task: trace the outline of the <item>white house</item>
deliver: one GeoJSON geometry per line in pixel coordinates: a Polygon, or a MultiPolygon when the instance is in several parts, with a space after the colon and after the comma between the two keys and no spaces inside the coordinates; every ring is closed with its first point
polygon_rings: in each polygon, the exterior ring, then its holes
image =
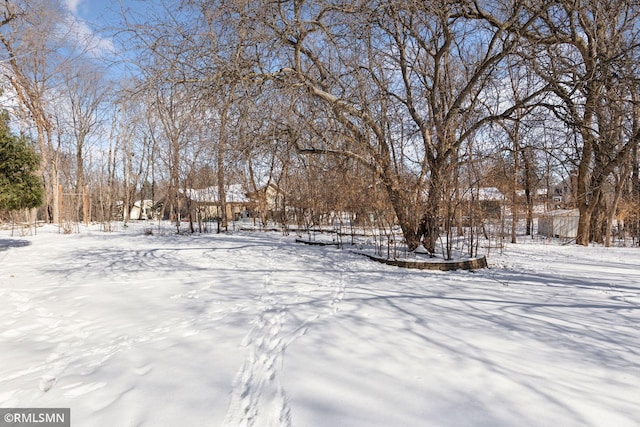
{"type": "Polygon", "coordinates": [[[479,188],[469,188],[463,191],[462,192],[462,200],[473,201],[473,202],[477,208],[481,210],[486,217],[498,218],[502,216],[503,212],[503,206],[505,202],[505,196],[497,187],[481,187],[479,188]]]}
{"type": "MultiPolygon", "coordinates": [[[[185,196],[197,205],[201,215],[205,218],[213,218],[221,216],[220,199],[217,185],[201,189],[188,189],[184,192],[185,196]]],[[[250,210],[251,202],[247,195],[243,186],[238,184],[225,186],[226,212],[227,218],[231,220],[238,220],[242,215],[250,210]]]]}
{"type": "MultiPolygon", "coordinates": [[[[129,212],[128,219],[132,220],[155,219],[157,216],[158,211],[154,209],[154,204],[152,200],[137,200],[131,208],[129,212]]],[[[124,202],[120,200],[115,202],[115,210],[114,215],[123,219],[125,218],[125,209],[124,202]]]]}

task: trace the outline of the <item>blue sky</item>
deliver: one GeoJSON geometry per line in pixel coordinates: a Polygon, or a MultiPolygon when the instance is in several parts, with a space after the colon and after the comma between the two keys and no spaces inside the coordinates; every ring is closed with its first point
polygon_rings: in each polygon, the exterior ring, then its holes
{"type": "Polygon", "coordinates": [[[101,30],[108,26],[115,25],[119,19],[115,8],[119,3],[107,0],[64,0],[64,4],[67,9],[67,17],[64,24],[75,36],[76,41],[81,45],[88,49],[91,53],[97,57],[107,57],[112,56],[115,52],[115,47],[113,42],[109,37],[105,37],[101,30]]]}
{"type": "MultiPolygon", "coordinates": [[[[74,16],[85,21],[91,25],[102,25],[110,23],[118,19],[117,14],[120,7],[120,2],[111,0],[64,0],[65,5],[74,16]]],[[[123,0],[122,3],[125,7],[135,7],[142,2],[131,0],[123,0]]]]}
{"type": "MultiPolygon", "coordinates": [[[[145,9],[151,8],[158,0],[62,0],[67,10],[68,18],[65,23],[75,37],[76,41],[95,57],[109,61],[128,56],[123,52],[119,52],[117,45],[111,37],[113,30],[122,27],[121,8],[136,13],[143,13],[145,9]]],[[[110,67],[111,71],[119,74],[124,70],[119,67],[110,67]]]]}
{"type": "Polygon", "coordinates": [[[121,8],[136,13],[144,13],[145,10],[150,10],[157,11],[162,9],[157,7],[164,2],[160,0],[62,0],[66,7],[76,18],[82,20],[92,27],[98,28],[110,25],[117,25],[121,20],[121,8]]]}

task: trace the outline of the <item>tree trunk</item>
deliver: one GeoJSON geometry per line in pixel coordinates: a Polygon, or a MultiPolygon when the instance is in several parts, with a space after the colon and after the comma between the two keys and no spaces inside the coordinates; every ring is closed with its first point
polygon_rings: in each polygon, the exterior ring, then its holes
{"type": "MultiPolygon", "coordinates": [[[[218,195],[220,210],[220,217],[219,222],[222,229],[226,231],[228,226],[227,209],[226,195],[225,184],[224,161],[224,145],[223,141],[219,141],[219,146],[217,156],[217,169],[218,191],[218,195]]],[[[222,137],[222,130],[219,135],[222,137]]]]}
{"type": "Polygon", "coordinates": [[[394,180],[391,182],[386,182],[386,191],[391,205],[393,209],[402,232],[409,251],[411,252],[420,246],[420,237],[417,231],[415,218],[412,214],[412,210],[399,189],[399,184],[394,180]]]}
{"type": "Polygon", "coordinates": [[[590,234],[590,241],[593,242],[602,244],[604,242],[603,238],[604,234],[605,220],[605,214],[608,209],[604,200],[602,193],[600,193],[597,200],[595,200],[595,206],[591,215],[590,234]]]}
{"type": "Polygon", "coordinates": [[[514,131],[513,140],[513,144],[514,168],[512,184],[512,210],[511,239],[511,243],[517,243],[517,234],[518,212],[518,200],[517,196],[518,178],[520,167],[520,151],[518,137],[519,139],[518,130],[518,125],[516,122],[516,127],[514,131]]]}
{"type": "MultiPolygon", "coordinates": [[[[85,187],[84,164],[84,157],[83,148],[84,142],[80,139],[77,140],[76,159],[76,175],[75,198],[79,200],[80,198],[84,199],[83,195],[85,187]]],[[[85,209],[82,209],[82,220],[87,221],[85,209]]],[[[77,203],[77,208],[79,210],[82,203],[77,203]]]]}
{"type": "Polygon", "coordinates": [[[605,247],[611,247],[613,221],[615,217],[618,206],[626,180],[625,178],[629,176],[628,171],[629,173],[628,163],[626,163],[622,170],[623,171],[622,176],[618,177],[615,188],[615,191],[613,201],[607,213],[605,236],[605,247]]]}
{"type": "Polygon", "coordinates": [[[578,174],[576,180],[576,203],[579,210],[579,217],[577,234],[576,239],[576,243],[583,246],[589,246],[591,218],[595,205],[593,198],[588,196],[590,176],[590,165],[593,152],[593,141],[588,137],[583,137],[583,143],[582,156],[578,170],[578,174]]]}
{"type": "Polygon", "coordinates": [[[430,253],[434,255],[440,231],[439,224],[439,217],[440,211],[442,190],[439,175],[433,168],[429,188],[429,193],[427,199],[426,210],[421,219],[418,234],[423,246],[430,253]]]}

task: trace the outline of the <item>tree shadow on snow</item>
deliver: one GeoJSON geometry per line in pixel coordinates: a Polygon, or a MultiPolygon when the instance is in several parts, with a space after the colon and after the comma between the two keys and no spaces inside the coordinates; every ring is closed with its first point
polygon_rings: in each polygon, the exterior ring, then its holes
{"type": "Polygon", "coordinates": [[[0,252],[2,251],[6,251],[11,248],[25,247],[31,245],[30,241],[14,239],[0,239],[0,252]]]}
{"type": "MultiPolygon", "coordinates": [[[[358,360],[372,367],[366,360],[407,360],[436,369],[440,358],[452,360],[455,366],[480,366],[492,377],[514,382],[558,410],[586,423],[580,414],[567,403],[567,394],[575,393],[574,398],[580,399],[580,387],[554,383],[553,370],[590,367],[628,373],[637,379],[640,356],[636,325],[640,316],[638,295],[640,274],[629,266],[611,282],[605,279],[501,268],[474,272],[410,272],[394,267],[379,267],[357,259],[343,260],[336,256],[331,261],[344,268],[348,277],[344,298],[340,302],[340,311],[332,318],[321,318],[305,341],[318,358],[331,358],[337,346],[353,356],[354,369],[358,369],[358,360]],[[331,323],[338,323],[345,336],[336,335],[335,328],[325,327],[331,323]],[[367,350],[359,354],[361,346],[367,350]]],[[[456,408],[468,391],[453,388],[447,391],[455,394],[451,396],[451,409],[456,408]]],[[[512,412],[513,420],[521,412],[517,405],[510,407],[505,401],[495,401],[495,405],[512,412]]],[[[604,406],[610,405],[604,394],[584,395],[604,406]]],[[[470,399],[479,405],[490,401],[488,397],[475,398],[471,393],[470,399]]],[[[323,307],[323,301],[303,302],[323,307]]],[[[298,308],[291,304],[289,308],[294,313],[298,308]]],[[[594,379],[595,384],[608,378],[594,379]]],[[[492,404],[484,409],[490,414],[492,404]]],[[[440,396],[446,400],[446,389],[440,396]]],[[[592,380],[584,375],[587,384],[592,380]]]]}

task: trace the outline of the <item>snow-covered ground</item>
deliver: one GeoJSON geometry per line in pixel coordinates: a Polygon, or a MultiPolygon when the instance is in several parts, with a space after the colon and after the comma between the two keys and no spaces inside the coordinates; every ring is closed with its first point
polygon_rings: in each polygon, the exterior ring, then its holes
{"type": "Polygon", "coordinates": [[[156,232],[150,237],[137,228],[106,233],[82,227],[79,234],[64,235],[48,225],[31,236],[11,237],[9,231],[0,231],[0,407],[71,407],[72,426],[618,426],[637,426],[640,421],[640,249],[563,246],[539,242],[506,246],[502,254],[493,249],[489,257],[490,269],[474,272],[446,272],[409,270],[383,265],[342,249],[294,244],[294,236],[255,232],[182,236],[156,232]]]}

